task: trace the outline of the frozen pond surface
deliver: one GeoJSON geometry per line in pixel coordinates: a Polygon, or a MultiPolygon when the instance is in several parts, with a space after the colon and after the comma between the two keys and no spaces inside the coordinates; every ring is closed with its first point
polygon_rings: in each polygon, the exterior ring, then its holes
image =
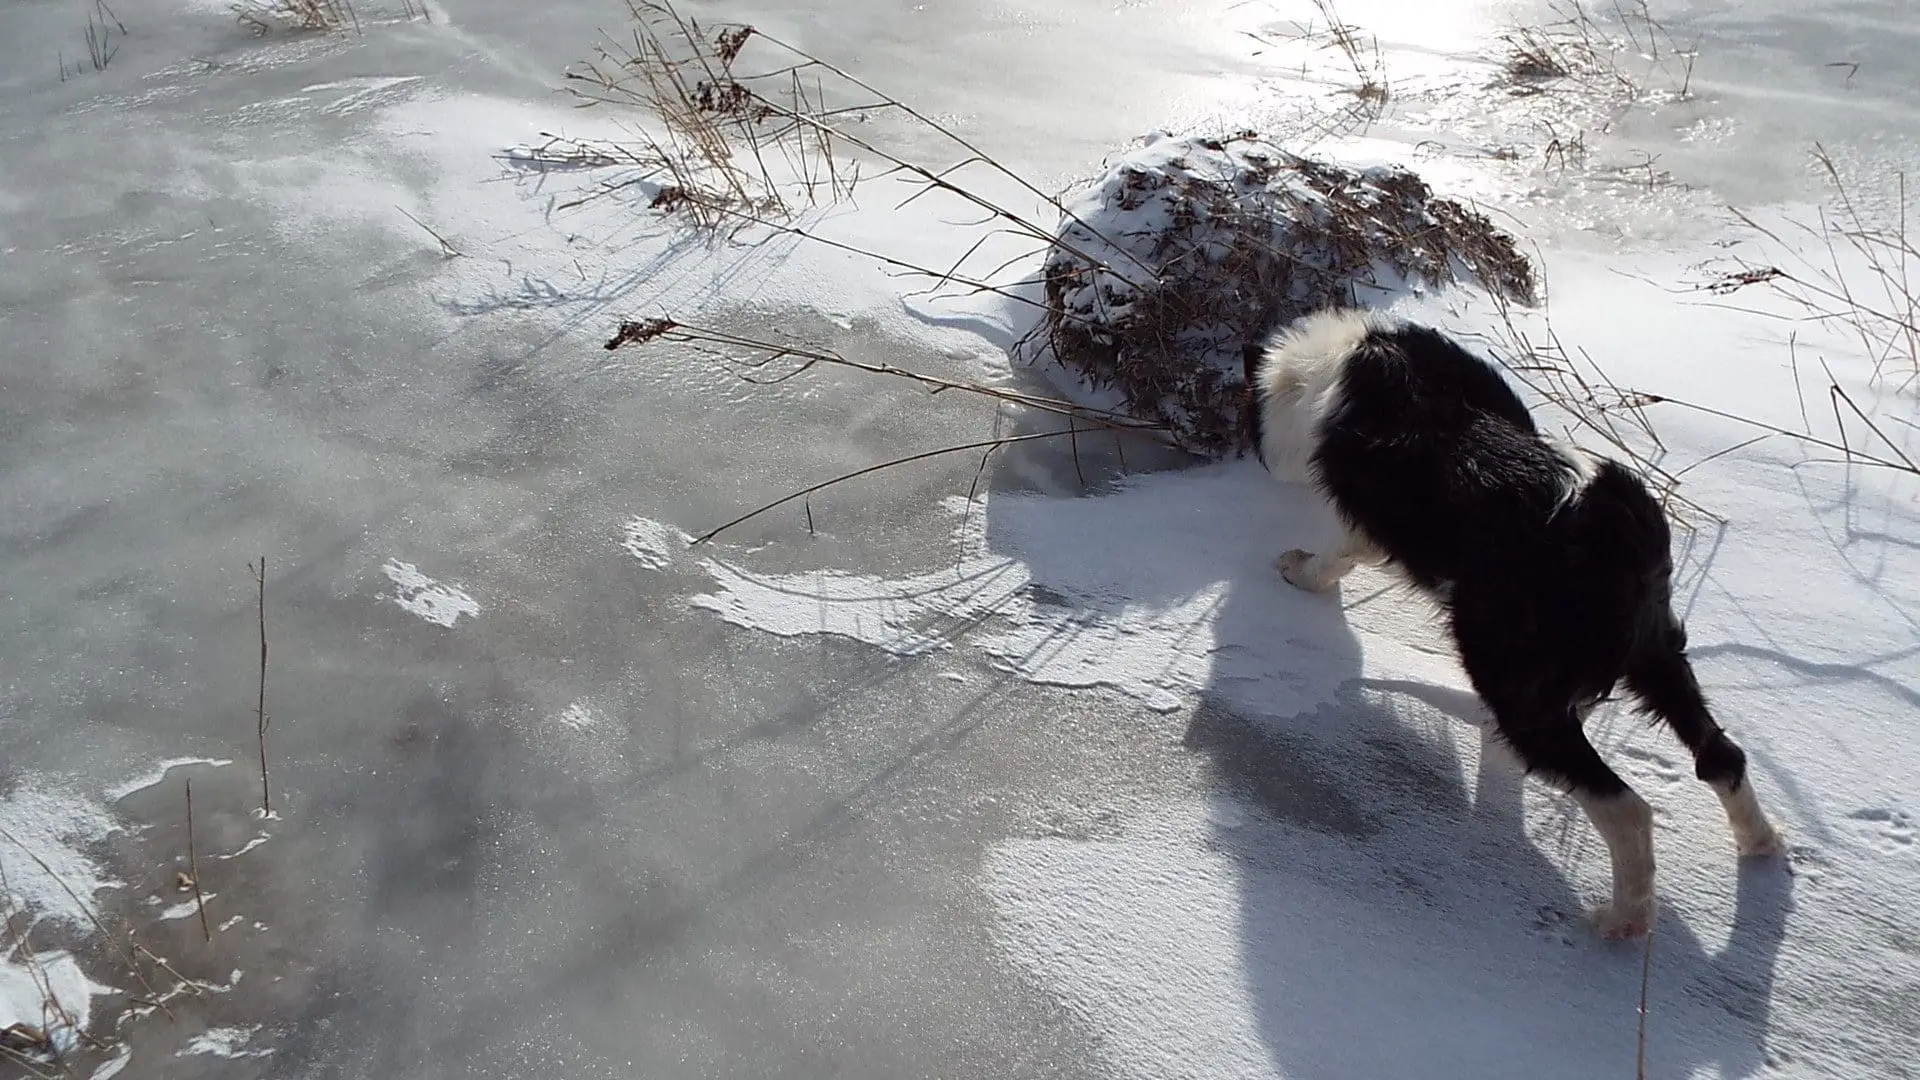
{"type": "MultiPolygon", "coordinates": [[[[1004,354],[1024,315],[989,304],[902,300],[912,286],[847,253],[785,240],[715,251],[616,205],[563,209],[592,177],[528,174],[500,157],[548,132],[605,133],[613,117],[571,109],[558,75],[626,17],[617,4],[361,3],[359,35],[248,34],[217,0],[16,0],[0,13],[0,871],[55,996],[103,1037],[140,988],[88,912],[121,922],[206,989],[121,1028],[119,1046],[74,1050],[79,1076],[472,1077],[568,1076],[1613,1077],[1632,1075],[1641,952],[1596,942],[1580,921],[1607,874],[1600,841],[1566,803],[1487,758],[1428,612],[1362,573],[1337,605],[1289,592],[1269,561],[1307,533],[1302,500],[1244,460],[1113,484],[1111,454],[1050,449],[1008,449],[986,468],[980,505],[961,507],[978,459],[948,458],[837,487],[689,553],[684,538],[806,484],[902,453],[992,437],[992,410],[884,382],[827,376],[755,388],[687,352],[599,348],[620,316],[669,312],[970,379],[1039,386],[1004,354]],[[273,817],[258,813],[255,596],[247,560],[267,556],[273,817]],[[181,883],[186,777],[211,944],[181,883]],[[88,59],[89,17],[115,20],[104,72],[88,59]]],[[[1649,980],[1649,1076],[1911,1076],[1920,1046],[1918,707],[1920,484],[1891,470],[1841,470],[1785,439],[1715,457],[1755,432],[1696,412],[1667,412],[1661,433],[1694,498],[1729,520],[1686,545],[1695,662],[1795,847],[1787,867],[1736,867],[1719,813],[1671,737],[1607,713],[1596,739],[1659,811],[1663,911],[1649,980]]],[[[1625,109],[1600,90],[1519,99],[1493,88],[1504,29],[1555,15],[1482,3],[1346,0],[1340,15],[1378,37],[1387,113],[1320,151],[1412,161],[1436,186],[1502,212],[1546,261],[1555,330],[1627,383],[1788,427],[1832,425],[1819,360],[1905,454],[1920,456],[1915,403],[1844,332],[1692,303],[1700,265],[1733,249],[1776,260],[1724,208],[1806,221],[1831,193],[1811,154],[1822,143],[1866,218],[1897,220],[1896,174],[1920,160],[1920,28],[1900,1],[1656,5],[1671,100],[1625,109]]],[[[1073,0],[968,5],[837,2],[692,6],[794,40],[948,123],[1047,191],[1064,187],[1143,131],[1250,125],[1289,134],[1345,101],[1325,52],[1282,41],[1314,6],[1073,0]]],[[[851,241],[948,263],[976,239],[959,210],[881,193],[821,223],[851,241]]],[[[32,966],[16,948],[0,971],[3,1018],[45,1025],[32,966]]],[[[1421,310],[1470,330],[1489,323],[1470,298],[1442,296],[1421,310]]]]}

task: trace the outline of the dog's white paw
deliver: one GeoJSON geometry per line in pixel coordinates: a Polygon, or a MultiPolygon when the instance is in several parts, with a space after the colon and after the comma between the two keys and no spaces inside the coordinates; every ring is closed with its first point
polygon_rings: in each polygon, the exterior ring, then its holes
{"type": "Polygon", "coordinates": [[[1623,941],[1641,937],[1651,930],[1655,917],[1655,903],[1650,897],[1643,900],[1610,902],[1598,905],[1592,910],[1590,917],[1597,932],[1608,941],[1623,941]]]}
{"type": "Polygon", "coordinates": [[[1314,554],[1301,549],[1293,549],[1283,553],[1277,558],[1275,563],[1283,578],[1290,584],[1307,591],[1320,592],[1326,591],[1328,586],[1314,577],[1310,570],[1315,558],[1314,554]]]}
{"type": "Polygon", "coordinates": [[[1751,783],[1743,782],[1733,791],[1716,789],[1725,810],[1737,849],[1741,857],[1770,857],[1779,855],[1786,849],[1779,833],[1761,808],[1751,783]]]}
{"type": "Polygon", "coordinates": [[[1758,829],[1736,834],[1735,840],[1739,856],[1743,858],[1770,858],[1779,856],[1785,852],[1785,845],[1779,831],[1769,825],[1758,829]]]}

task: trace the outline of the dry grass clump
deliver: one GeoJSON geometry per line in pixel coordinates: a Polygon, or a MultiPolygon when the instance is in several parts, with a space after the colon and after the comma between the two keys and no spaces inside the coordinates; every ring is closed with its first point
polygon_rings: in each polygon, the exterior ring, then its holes
{"type": "MultiPolygon", "coordinates": [[[[94,0],[84,31],[83,38],[90,69],[95,72],[104,72],[119,52],[120,45],[113,40],[116,33],[123,38],[128,35],[127,28],[104,0],[94,0]]],[[[82,74],[84,70],[77,61],[69,67],[62,49],[57,55],[60,82],[82,74]]]]}
{"type": "Polygon", "coordinates": [[[1324,307],[1378,303],[1408,290],[1471,282],[1509,302],[1536,302],[1535,272],[1512,238],[1471,207],[1437,197],[1417,175],[1399,166],[1354,170],[1290,153],[1250,131],[1229,138],[1158,139],[1127,154],[1072,206],[1044,266],[1046,343],[1057,360],[1097,389],[1116,390],[1132,414],[1168,425],[1184,448],[1203,456],[1220,456],[1245,447],[1242,348],[1273,327],[1324,307]]]}
{"type": "MultiPolygon", "coordinates": [[[[1377,37],[1364,37],[1361,29],[1344,21],[1331,0],[1314,0],[1315,9],[1326,22],[1326,33],[1330,46],[1338,51],[1351,69],[1354,83],[1349,90],[1355,97],[1377,109],[1386,102],[1389,92],[1382,55],[1377,37]]],[[[1304,28],[1307,36],[1316,36],[1314,27],[1304,28]]]]}
{"type": "Polygon", "coordinates": [[[586,105],[610,104],[635,109],[645,120],[626,141],[586,142],[554,137],[531,155],[536,164],[571,168],[625,166],[637,170],[604,185],[603,194],[645,184],[648,208],[684,214],[705,228],[742,227],[762,218],[785,216],[793,206],[850,195],[855,174],[840,175],[834,144],[836,110],[828,108],[818,75],[807,62],[778,64],[758,71],[735,70],[755,29],[737,24],[702,25],[665,2],[627,0],[632,22],[630,35],[606,35],[591,59],[564,74],[572,93],[586,105]]]}
{"type": "Polygon", "coordinates": [[[1544,28],[1522,27],[1503,33],[1499,39],[1509,49],[1502,68],[1518,89],[1534,87],[1541,82],[1569,77],[1591,57],[1590,51],[1582,49],[1579,42],[1557,37],[1544,28]]]}
{"type": "Polygon", "coordinates": [[[1696,50],[1679,46],[1663,23],[1653,17],[1645,0],[1613,4],[1610,21],[1587,7],[1583,0],[1552,0],[1547,7],[1553,18],[1541,25],[1517,27],[1499,36],[1506,53],[1501,59],[1502,82],[1516,96],[1550,92],[1558,83],[1567,82],[1604,97],[1638,100],[1660,93],[1679,99],[1688,98],[1696,50]]]}
{"type": "Polygon", "coordinates": [[[258,35],[263,35],[276,28],[316,31],[339,31],[351,26],[357,31],[359,27],[358,17],[349,0],[244,0],[231,6],[236,19],[258,35]]]}
{"type": "MultiPolygon", "coordinates": [[[[1340,94],[1331,103],[1308,96],[1297,103],[1299,112],[1286,120],[1291,130],[1290,141],[1302,151],[1319,141],[1366,129],[1383,114],[1392,95],[1378,37],[1344,20],[1333,0],[1312,0],[1316,17],[1302,21],[1293,19],[1259,30],[1244,31],[1248,37],[1277,52],[1299,54],[1302,47],[1318,53],[1333,53],[1339,58],[1332,72],[1319,72],[1320,77],[1329,78],[1340,94]]],[[[1298,77],[1307,82],[1313,63],[1303,55],[1298,77]]]]}

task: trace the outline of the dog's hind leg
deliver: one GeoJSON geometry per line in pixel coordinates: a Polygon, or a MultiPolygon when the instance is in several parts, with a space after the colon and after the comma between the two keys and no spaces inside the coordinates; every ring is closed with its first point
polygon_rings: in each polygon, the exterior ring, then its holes
{"type": "Polygon", "coordinates": [[[1713,788],[1724,808],[1741,856],[1772,856],[1783,850],[1779,835],[1760,806],[1748,776],[1745,753],[1714,720],[1686,656],[1684,630],[1670,619],[1656,642],[1645,643],[1630,660],[1624,681],[1646,710],[1665,721],[1695,757],[1697,777],[1713,788]]]}
{"type": "Polygon", "coordinates": [[[1607,765],[1589,742],[1573,708],[1519,712],[1495,706],[1494,712],[1503,738],[1529,771],[1564,786],[1603,838],[1609,853],[1612,883],[1612,900],[1596,906],[1591,914],[1597,929],[1610,940],[1636,937],[1650,930],[1655,916],[1654,882],[1655,874],[1651,807],[1607,765]]]}
{"type": "Polygon", "coordinates": [[[1614,940],[1637,936],[1650,930],[1655,916],[1655,868],[1651,808],[1598,754],[1583,729],[1580,696],[1568,688],[1570,679],[1556,673],[1553,650],[1542,648],[1495,593],[1469,588],[1458,590],[1454,613],[1454,635],[1466,673],[1493,717],[1499,734],[1527,771],[1560,786],[1578,803],[1608,847],[1613,897],[1590,912],[1598,931],[1614,940]]]}

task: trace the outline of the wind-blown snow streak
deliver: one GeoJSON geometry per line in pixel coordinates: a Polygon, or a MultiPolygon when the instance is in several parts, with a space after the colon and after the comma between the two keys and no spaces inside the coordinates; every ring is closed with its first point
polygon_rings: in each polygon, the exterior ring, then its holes
{"type": "Polygon", "coordinates": [[[264,1049],[247,1049],[247,1045],[262,1029],[256,1025],[248,1027],[216,1027],[194,1036],[176,1056],[206,1055],[232,1059],[257,1058],[271,1057],[272,1051],[264,1049]]]}
{"type": "Polygon", "coordinates": [[[664,570],[670,566],[678,553],[687,547],[689,537],[677,528],[642,517],[635,517],[623,526],[622,547],[645,567],[655,570],[664,570]]]}
{"type": "MultiPolygon", "coordinates": [[[[1268,715],[1287,716],[1318,706],[1368,664],[1338,608],[1285,586],[1270,565],[1284,538],[1310,536],[1316,523],[1306,502],[1275,484],[1257,464],[1243,461],[1135,479],[1106,494],[1071,500],[1004,494],[970,516],[990,523],[986,535],[965,539],[971,554],[955,566],[897,580],[826,570],[787,575],[758,574],[721,559],[701,561],[717,588],[691,602],[734,624],[786,636],[822,633],[851,638],[898,655],[913,656],[950,648],[963,637],[1001,667],[1041,684],[1115,689],[1158,711],[1171,711],[1211,688],[1268,715]]],[[[1375,656],[1394,656],[1396,672],[1411,667],[1446,685],[1463,680],[1440,639],[1420,623],[1421,609],[1381,605],[1348,613],[1353,625],[1387,630],[1372,645],[1375,656]]]]}
{"type": "Polygon", "coordinates": [[[110,801],[117,802],[123,800],[136,793],[159,784],[175,769],[196,765],[204,765],[215,768],[232,765],[232,759],[180,757],[167,759],[156,763],[146,772],[108,789],[105,794],[110,801]]]}

